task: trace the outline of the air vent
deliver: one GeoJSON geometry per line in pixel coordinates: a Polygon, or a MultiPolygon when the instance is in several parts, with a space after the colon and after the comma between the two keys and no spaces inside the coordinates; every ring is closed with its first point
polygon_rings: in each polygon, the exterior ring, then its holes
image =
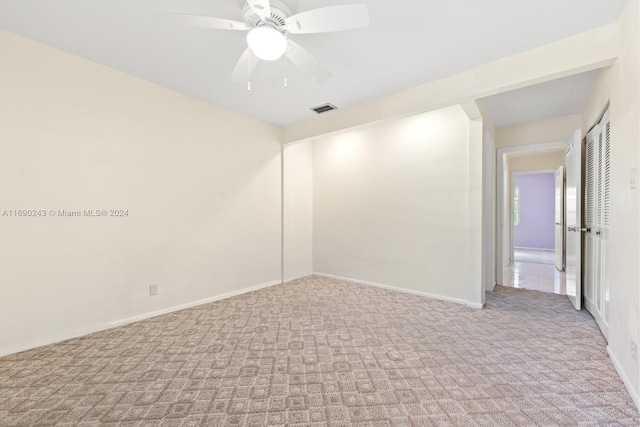
{"type": "Polygon", "coordinates": [[[333,105],[328,103],[326,104],[325,104],[312,108],[312,110],[319,114],[325,113],[329,111],[335,110],[338,108],[333,105]]]}

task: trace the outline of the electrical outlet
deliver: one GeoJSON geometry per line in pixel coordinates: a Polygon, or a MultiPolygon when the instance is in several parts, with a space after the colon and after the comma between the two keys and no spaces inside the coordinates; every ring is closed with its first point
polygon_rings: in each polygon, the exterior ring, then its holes
{"type": "Polygon", "coordinates": [[[634,189],[638,188],[639,183],[638,168],[639,167],[635,166],[631,168],[630,177],[630,189],[634,189]]]}
{"type": "Polygon", "coordinates": [[[637,361],[638,353],[638,347],[636,342],[632,341],[631,342],[631,356],[634,361],[637,361]]]}
{"type": "Polygon", "coordinates": [[[154,296],[158,295],[158,285],[156,284],[153,284],[149,285],[149,294],[150,296],[154,296]]]}

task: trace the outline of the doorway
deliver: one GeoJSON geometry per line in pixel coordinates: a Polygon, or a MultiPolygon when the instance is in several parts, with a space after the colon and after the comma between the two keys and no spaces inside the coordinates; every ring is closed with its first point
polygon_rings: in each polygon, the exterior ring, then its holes
{"type": "Polygon", "coordinates": [[[514,172],[512,180],[512,196],[511,201],[513,213],[513,235],[514,261],[547,264],[554,264],[554,255],[556,247],[555,236],[555,214],[556,210],[555,183],[556,170],[541,170],[539,171],[514,172]]]}
{"type": "Polygon", "coordinates": [[[498,258],[502,263],[498,276],[502,285],[560,294],[566,294],[565,273],[555,267],[555,257],[556,175],[558,170],[564,166],[566,142],[559,142],[528,146],[504,148],[498,151],[502,165],[502,171],[498,175],[498,189],[500,193],[498,200],[499,228],[500,232],[498,258]]]}
{"type": "Polygon", "coordinates": [[[497,170],[497,223],[498,234],[497,243],[497,254],[496,271],[498,280],[502,275],[503,269],[513,262],[515,257],[512,240],[513,232],[512,221],[511,188],[512,172],[553,171],[564,164],[564,152],[567,145],[566,141],[501,148],[497,150],[498,165],[497,170]]]}

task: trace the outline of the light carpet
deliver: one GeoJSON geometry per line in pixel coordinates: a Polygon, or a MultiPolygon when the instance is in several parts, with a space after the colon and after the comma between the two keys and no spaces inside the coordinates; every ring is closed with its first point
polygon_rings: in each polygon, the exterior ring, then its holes
{"type": "Polygon", "coordinates": [[[589,313],[574,311],[566,297],[532,291],[498,287],[489,297],[484,310],[318,277],[311,277],[0,359],[0,426],[24,425],[223,426],[305,425],[360,426],[487,425],[491,426],[576,425],[640,425],[639,414],[606,353],[605,342],[589,313]]]}

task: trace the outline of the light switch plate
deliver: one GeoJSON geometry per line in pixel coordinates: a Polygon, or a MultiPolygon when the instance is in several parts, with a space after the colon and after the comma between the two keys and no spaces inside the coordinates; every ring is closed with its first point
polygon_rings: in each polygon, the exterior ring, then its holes
{"type": "Polygon", "coordinates": [[[635,166],[631,169],[630,178],[630,189],[634,189],[638,188],[638,168],[639,167],[635,166]]]}

